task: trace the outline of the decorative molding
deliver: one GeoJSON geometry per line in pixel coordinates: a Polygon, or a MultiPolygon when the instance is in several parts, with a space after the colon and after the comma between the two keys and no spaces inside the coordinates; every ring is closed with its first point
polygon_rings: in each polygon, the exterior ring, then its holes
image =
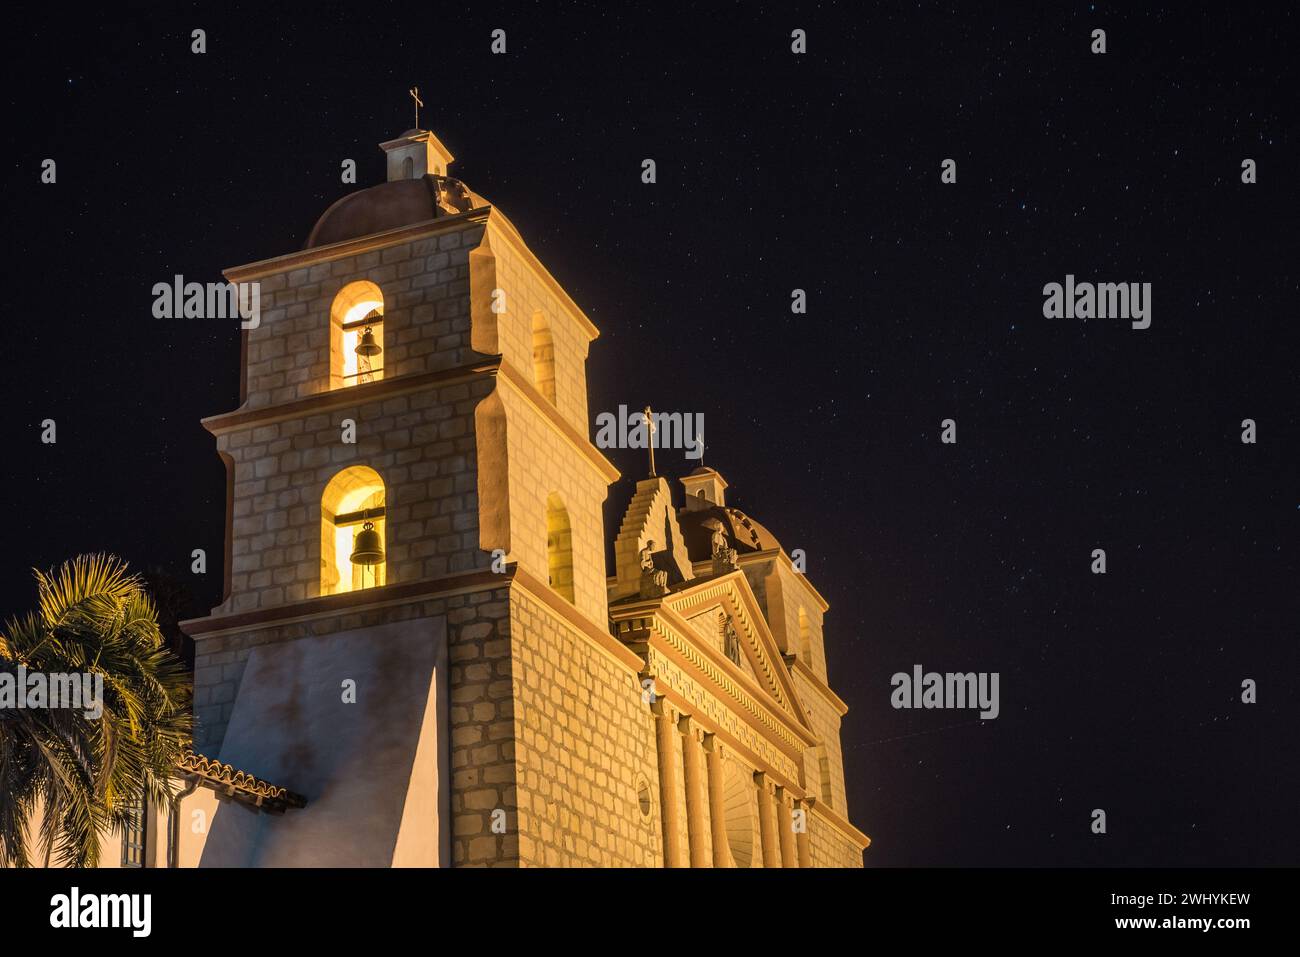
{"type": "Polygon", "coordinates": [[[799,674],[824,698],[832,705],[841,717],[845,715],[849,709],[847,704],[806,664],[797,656],[789,656],[790,669],[799,674]]]}
{"type": "Polygon", "coordinates": [[[263,627],[296,623],[308,620],[399,605],[407,605],[416,600],[443,597],[505,587],[509,586],[511,575],[495,573],[489,570],[479,570],[398,584],[386,585],[279,605],[247,612],[185,620],[178,623],[184,632],[194,638],[209,638],[235,631],[245,631],[263,627]]]}
{"type": "Polygon", "coordinates": [[[481,376],[496,375],[502,364],[502,356],[490,356],[480,360],[443,370],[385,378],[381,380],[316,393],[286,402],[250,408],[246,407],[201,419],[201,423],[214,436],[240,428],[299,418],[329,410],[384,400],[392,397],[470,381],[481,376]]]}
{"type": "Polygon", "coordinates": [[[561,415],[552,403],[543,396],[525,375],[508,362],[499,362],[491,373],[506,382],[560,432],[569,445],[593,465],[609,485],[616,482],[622,475],[605,456],[602,452],[561,415]]]}
{"type": "Polygon", "coordinates": [[[486,206],[458,214],[424,221],[335,243],[297,251],[268,259],[224,269],[222,274],[231,282],[244,282],[321,263],[333,261],[459,229],[471,224],[486,223],[492,208],[486,206]]]}
{"type": "Polygon", "coordinates": [[[871,843],[871,839],[865,834],[815,796],[805,794],[804,799],[809,805],[813,813],[823,819],[861,851],[866,849],[871,843]]]}

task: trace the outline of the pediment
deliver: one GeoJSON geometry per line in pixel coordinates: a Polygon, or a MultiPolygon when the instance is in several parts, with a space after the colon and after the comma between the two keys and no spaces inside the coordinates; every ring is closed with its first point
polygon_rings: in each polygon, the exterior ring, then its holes
{"type": "Polygon", "coordinates": [[[736,571],[725,575],[692,583],[664,597],[660,607],[688,626],[691,638],[709,649],[712,657],[738,669],[752,689],[759,691],[769,707],[782,713],[792,723],[812,733],[793,681],[756,598],[742,572],[736,571]],[[735,634],[739,663],[727,653],[724,626],[728,621],[735,634]]]}

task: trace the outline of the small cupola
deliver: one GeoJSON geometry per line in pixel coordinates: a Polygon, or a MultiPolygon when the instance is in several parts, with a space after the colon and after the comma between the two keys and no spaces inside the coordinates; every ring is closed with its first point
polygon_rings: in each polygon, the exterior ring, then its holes
{"type": "Polygon", "coordinates": [[[454,157],[432,132],[412,128],[395,139],[379,144],[387,157],[387,181],[391,182],[421,178],[426,175],[447,176],[450,164],[454,161],[454,157]]]}
{"type": "Polygon", "coordinates": [[[680,479],[686,494],[686,511],[696,511],[716,506],[725,507],[725,490],[729,485],[718,472],[710,468],[702,466],[680,479]]]}

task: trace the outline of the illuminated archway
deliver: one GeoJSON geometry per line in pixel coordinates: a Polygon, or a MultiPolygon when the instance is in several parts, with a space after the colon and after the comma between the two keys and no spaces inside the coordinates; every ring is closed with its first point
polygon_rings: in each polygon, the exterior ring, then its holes
{"type": "Polygon", "coordinates": [[[386,561],[370,565],[353,564],[350,559],[357,533],[369,522],[378,535],[381,548],[386,540],[385,501],[385,487],[379,474],[367,466],[352,466],[336,474],[325,488],[321,502],[321,595],[337,594],[384,585],[386,581],[386,561]]]}
{"type": "Polygon", "coordinates": [[[799,656],[806,665],[812,666],[812,656],[811,633],[809,618],[804,608],[800,606],[798,615],[799,635],[799,656]]]}
{"type": "Polygon", "coordinates": [[[556,401],[555,356],[552,334],[544,314],[539,311],[533,314],[532,326],[533,375],[537,388],[553,405],[556,401]]]}
{"type": "Polygon", "coordinates": [[[572,534],[567,510],[557,494],[551,493],[547,500],[547,557],[549,580],[551,587],[571,603],[575,601],[574,590],[572,546],[572,534]]]}
{"type": "Polygon", "coordinates": [[[383,379],[383,352],[371,356],[359,355],[357,349],[367,329],[371,332],[374,342],[381,350],[384,346],[383,323],[384,305],[382,292],[376,284],[367,280],[360,280],[348,284],[339,291],[332,303],[330,317],[330,364],[331,388],[340,388],[383,379]]]}

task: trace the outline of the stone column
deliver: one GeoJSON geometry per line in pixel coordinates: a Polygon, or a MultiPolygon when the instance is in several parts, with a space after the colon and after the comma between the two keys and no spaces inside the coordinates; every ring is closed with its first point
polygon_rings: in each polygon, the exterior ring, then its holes
{"type": "Polygon", "coordinates": [[[781,866],[781,858],[774,800],[772,786],[764,772],[755,772],[754,779],[758,792],[758,799],[761,841],[764,867],[773,868],[781,866]]]}
{"type": "Polygon", "coordinates": [[[777,787],[776,792],[777,823],[779,836],[779,842],[783,867],[792,868],[798,866],[795,836],[793,828],[793,805],[788,793],[784,787],[777,787]]]}
{"type": "Polygon", "coordinates": [[[712,867],[709,832],[705,757],[702,742],[703,735],[696,721],[691,716],[683,716],[677,725],[682,736],[685,770],[685,784],[686,806],[689,841],[689,858],[691,867],[712,867]]]}
{"type": "Polygon", "coordinates": [[[730,856],[730,847],[726,833],[724,797],[724,774],[722,746],[714,734],[706,734],[704,741],[708,782],[709,809],[711,826],[713,858],[713,867],[733,867],[734,863],[730,856]]]}
{"type": "Polygon", "coordinates": [[[687,863],[680,835],[681,812],[679,800],[682,779],[678,749],[678,734],[675,726],[678,713],[660,697],[652,705],[656,721],[656,731],[660,784],[665,866],[670,867],[686,867],[687,863]]]}
{"type": "Polygon", "coordinates": [[[796,809],[802,811],[802,818],[803,824],[802,829],[795,834],[798,860],[798,866],[802,868],[812,868],[809,828],[811,824],[811,809],[808,800],[796,801],[796,809]]]}

